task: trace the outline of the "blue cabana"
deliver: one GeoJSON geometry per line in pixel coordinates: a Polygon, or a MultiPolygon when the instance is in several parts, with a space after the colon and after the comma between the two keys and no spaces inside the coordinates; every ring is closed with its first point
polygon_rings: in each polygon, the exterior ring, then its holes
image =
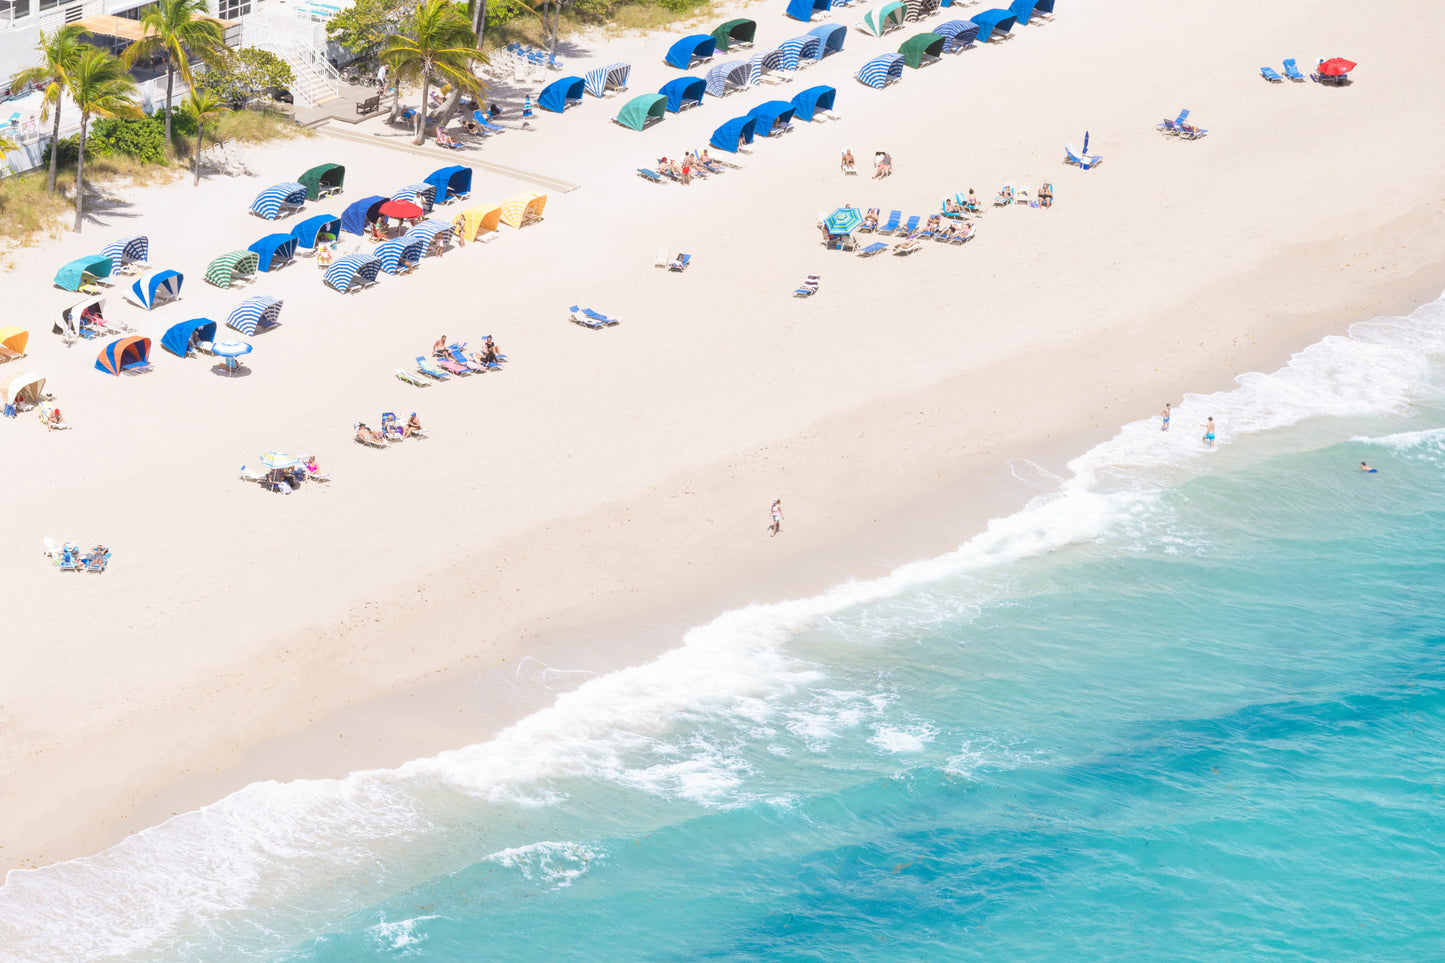
{"type": "Polygon", "coordinates": [[[711,147],[731,153],[736,153],[740,144],[752,144],[757,122],[750,116],[742,116],[731,119],[714,131],[709,142],[711,147]]]}
{"type": "Polygon", "coordinates": [[[363,236],[368,226],[379,218],[379,206],[389,200],[385,197],[374,195],[357,201],[347,207],[341,218],[341,227],[343,231],[363,236]]]}
{"type": "Polygon", "coordinates": [[[1011,11],[1007,9],[996,8],[972,15],[970,19],[979,27],[977,38],[979,43],[987,43],[996,36],[1001,38],[1006,35],[1015,24],[1017,19],[1011,11]]]}
{"type": "Polygon", "coordinates": [[[182,358],[187,357],[193,339],[200,342],[213,342],[218,327],[216,322],[206,318],[195,318],[175,325],[168,329],[161,338],[161,347],[182,358]]]}
{"type": "Polygon", "coordinates": [[[904,58],[900,53],[887,53],[874,58],[865,63],[855,76],[861,82],[868,86],[881,89],[893,82],[901,79],[903,70],[904,58]]]}
{"type": "Polygon", "coordinates": [[[424,180],[435,189],[434,203],[439,204],[447,203],[454,199],[464,199],[470,196],[473,172],[467,167],[454,165],[439,169],[428,175],[424,180]]]}
{"type": "Polygon", "coordinates": [[[814,14],[818,12],[827,12],[831,7],[831,0],[789,0],[786,11],[786,15],[798,21],[809,22],[814,14]]]}
{"type": "Polygon", "coordinates": [[[933,32],[945,38],[944,52],[949,53],[955,53],[965,48],[974,42],[979,30],[978,25],[968,20],[952,20],[939,25],[933,28],[933,32]]]}
{"type": "Polygon", "coordinates": [[[711,68],[706,77],[706,91],[716,97],[721,97],[731,90],[745,89],[749,82],[750,72],[749,63],[742,61],[729,61],[711,68]]]}
{"type": "Polygon", "coordinates": [[[1053,0],[1013,0],[1009,7],[1009,11],[1017,18],[1017,24],[1024,25],[1029,23],[1032,16],[1036,13],[1052,13],[1053,5],[1053,0]]]}
{"type": "Polygon", "coordinates": [[[254,335],[259,328],[270,328],[279,324],[279,318],[284,302],[274,297],[259,295],[244,299],[228,316],[226,325],[249,337],[254,335]]]}
{"type": "Polygon", "coordinates": [[[443,247],[450,242],[451,238],[455,233],[455,229],[452,225],[440,220],[428,219],[414,225],[402,236],[409,243],[419,243],[423,245],[423,254],[430,253],[433,240],[440,237],[443,247]]]}
{"type": "Polygon", "coordinates": [[[795,109],[794,117],[811,122],[817,110],[831,111],[834,106],[836,91],[834,87],[823,85],[810,88],[801,92],[793,97],[791,102],[795,109]]]}
{"type": "Polygon", "coordinates": [[[796,69],[796,56],[793,60],[792,67],[787,67],[787,56],[781,48],[769,51],[757,53],[748,61],[749,72],[748,83],[752,86],[756,86],[762,83],[764,72],[782,69],[796,69]]]}
{"type": "Polygon", "coordinates": [[[355,253],[346,255],[336,260],[327,270],[323,279],[324,283],[345,294],[355,286],[358,290],[375,282],[381,266],[380,259],[369,253],[355,253]]]}
{"type": "Polygon", "coordinates": [[[341,230],[341,218],[330,215],[315,215],[292,228],[290,235],[297,240],[297,249],[311,250],[316,247],[318,236],[324,234],[330,234],[334,240],[338,237],[341,230]]]}
{"type": "Polygon", "coordinates": [[[308,192],[305,186],[296,182],[284,182],[267,188],[257,195],[250,207],[251,211],[266,219],[275,219],[283,206],[298,208],[307,201],[308,192]]]}
{"type": "Polygon", "coordinates": [[[147,310],[167,301],[179,298],[184,275],[174,270],[160,270],[144,275],[133,283],[126,297],[147,310]]]}
{"type": "Polygon", "coordinates": [[[755,134],[766,137],[773,135],[775,126],[780,124],[787,125],[792,119],[795,109],[789,101],[776,100],[763,103],[752,109],[747,116],[755,120],[755,134]]]}
{"type": "Polygon", "coordinates": [[[136,261],[145,262],[148,257],[148,237],[143,235],[134,235],[121,238],[108,244],[102,251],[102,255],[112,259],[112,273],[118,273],[125,264],[136,261]]]}
{"type": "Polygon", "coordinates": [[[781,68],[789,70],[796,70],[799,66],[802,59],[806,58],[815,61],[820,60],[822,56],[822,43],[820,38],[811,34],[806,34],[801,36],[792,38],[779,45],[778,50],[782,57],[781,68]]]}
{"type": "Polygon", "coordinates": [[[618,62],[587,72],[584,77],[585,87],[586,92],[598,97],[603,97],[607,90],[614,89],[623,91],[627,90],[627,83],[630,72],[630,64],[618,62]]]}
{"type": "Polygon", "coordinates": [[[668,65],[685,70],[697,63],[711,59],[716,49],[716,39],[710,35],[700,34],[686,37],[674,43],[669,49],[664,59],[668,65]]]}
{"type": "Polygon", "coordinates": [[[103,372],[117,376],[123,373],[134,374],[151,370],[150,362],[151,338],[138,335],[130,335],[118,339],[105,346],[96,361],[95,368],[103,372]]]}
{"type": "Polygon", "coordinates": [[[581,77],[569,76],[560,79],[543,88],[538,97],[537,103],[538,107],[552,112],[561,113],[569,106],[581,103],[585,87],[585,81],[581,77]]]}
{"type": "Polygon", "coordinates": [[[845,26],[833,24],[823,24],[809,30],[808,33],[819,38],[822,43],[822,47],[818,55],[819,60],[831,53],[838,52],[843,49],[847,30],[845,26]]]}
{"type": "Polygon", "coordinates": [[[376,245],[373,252],[380,262],[381,269],[389,274],[403,273],[418,264],[425,255],[428,242],[426,239],[405,236],[384,241],[376,245]]]}
{"type": "Polygon", "coordinates": [[[411,202],[420,207],[424,213],[430,213],[437,195],[437,189],[433,184],[420,182],[404,186],[393,193],[390,199],[411,202]]]}
{"type": "Polygon", "coordinates": [[[258,269],[262,272],[269,272],[273,267],[287,264],[293,260],[299,240],[291,234],[278,233],[265,236],[249,246],[248,250],[256,254],[258,258],[258,269]],[[280,265],[276,264],[279,259],[280,265]]]}
{"type": "Polygon", "coordinates": [[[78,292],[83,284],[93,283],[97,279],[109,277],[112,271],[113,263],[109,256],[101,255],[90,255],[68,263],[60,269],[54,279],[54,284],[66,290],[78,292]]]}
{"type": "Polygon", "coordinates": [[[676,113],[686,108],[700,104],[706,91],[706,83],[703,79],[694,77],[680,77],[669,81],[660,88],[659,93],[667,97],[667,110],[676,113]]]}

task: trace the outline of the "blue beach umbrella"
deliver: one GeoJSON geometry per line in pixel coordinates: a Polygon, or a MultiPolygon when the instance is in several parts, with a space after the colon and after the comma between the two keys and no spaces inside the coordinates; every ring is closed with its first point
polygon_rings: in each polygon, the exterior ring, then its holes
{"type": "Polygon", "coordinates": [[[242,356],[252,352],[253,346],[249,343],[238,341],[224,341],[213,343],[211,352],[215,355],[228,358],[242,356]]]}
{"type": "Polygon", "coordinates": [[[862,213],[856,208],[844,207],[835,210],[824,219],[824,226],[831,235],[844,235],[851,234],[862,222],[863,218],[862,213]]]}

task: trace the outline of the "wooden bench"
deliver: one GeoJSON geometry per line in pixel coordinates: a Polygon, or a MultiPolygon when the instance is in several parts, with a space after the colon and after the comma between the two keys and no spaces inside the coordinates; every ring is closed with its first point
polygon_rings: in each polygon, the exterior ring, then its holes
{"type": "Polygon", "coordinates": [[[356,114],[367,114],[380,110],[380,95],[375,95],[367,99],[356,104],[356,114]]]}

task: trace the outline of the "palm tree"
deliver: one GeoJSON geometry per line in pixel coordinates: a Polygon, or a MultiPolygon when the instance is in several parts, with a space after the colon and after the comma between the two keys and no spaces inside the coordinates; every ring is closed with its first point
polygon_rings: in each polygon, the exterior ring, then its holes
{"type": "Polygon", "coordinates": [[[171,114],[174,78],[177,70],[188,86],[193,84],[188,55],[193,53],[205,60],[215,57],[224,47],[223,32],[219,22],[208,17],[205,0],[159,0],[140,17],[143,37],[124,52],[124,63],[129,68],[137,59],[159,52],[165,57],[167,77],[165,135],[166,143],[171,144],[172,132],[171,114]]]}
{"type": "Polygon", "coordinates": [[[200,160],[203,131],[206,124],[215,120],[224,112],[225,108],[221,101],[213,92],[192,87],[187,105],[197,124],[197,135],[194,162],[194,186],[198,186],[200,178],[200,160]]]}
{"type": "Polygon", "coordinates": [[[459,90],[478,93],[482,85],[471,69],[478,57],[476,36],[462,8],[446,0],[423,0],[404,27],[405,34],[390,36],[380,58],[390,66],[398,81],[421,78],[421,98],[414,144],[421,145],[425,139],[429,88],[434,80],[442,81],[459,90]]]}
{"type": "Polygon", "coordinates": [[[136,85],[134,79],[120,60],[104,50],[87,46],[73,64],[66,87],[81,113],[76,179],[76,215],[73,231],[80,232],[82,228],[84,193],[83,175],[88,128],[91,118],[138,117],[144,115],[134,98],[136,85]]]}
{"type": "Polygon", "coordinates": [[[54,116],[51,143],[51,154],[47,190],[53,193],[56,189],[58,148],[61,117],[61,99],[68,82],[68,74],[82,47],[81,37],[85,30],[78,24],[67,24],[50,33],[40,31],[36,48],[42,63],[20,72],[11,81],[11,90],[46,81],[40,120],[47,120],[47,113],[53,109],[54,116]]]}

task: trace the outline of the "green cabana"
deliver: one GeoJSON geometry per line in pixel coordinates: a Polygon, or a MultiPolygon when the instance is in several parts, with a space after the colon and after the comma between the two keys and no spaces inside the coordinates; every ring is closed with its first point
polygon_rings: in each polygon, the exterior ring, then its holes
{"type": "Polygon", "coordinates": [[[734,19],[723,24],[716,28],[710,35],[716,40],[716,50],[725,52],[729,50],[730,46],[751,46],[754,40],[756,28],[756,21],[749,19],[734,19]]]}
{"type": "Polygon", "coordinates": [[[904,3],[895,1],[886,4],[877,10],[870,10],[864,17],[862,24],[863,29],[874,36],[880,37],[895,29],[902,27],[904,23],[907,9],[904,3]]]}
{"type": "Polygon", "coordinates": [[[297,182],[305,186],[308,200],[315,201],[322,197],[341,192],[344,181],[345,167],[337,164],[322,164],[308,170],[297,178],[297,182]]]}
{"type": "Polygon", "coordinates": [[[924,32],[911,37],[900,46],[898,52],[903,55],[905,65],[916,70],[926,62],[931,62],[940,58],[945,41],[943,36],[930,32],[924,32]]]}
{"type": "Polygon", "coordinates": [[[614,120],[618,124],[640,132],[650,121],[663,119],[667,105],[667,97],[659,93],[652,93],[635,97],[624,104],[614,120]]]}

